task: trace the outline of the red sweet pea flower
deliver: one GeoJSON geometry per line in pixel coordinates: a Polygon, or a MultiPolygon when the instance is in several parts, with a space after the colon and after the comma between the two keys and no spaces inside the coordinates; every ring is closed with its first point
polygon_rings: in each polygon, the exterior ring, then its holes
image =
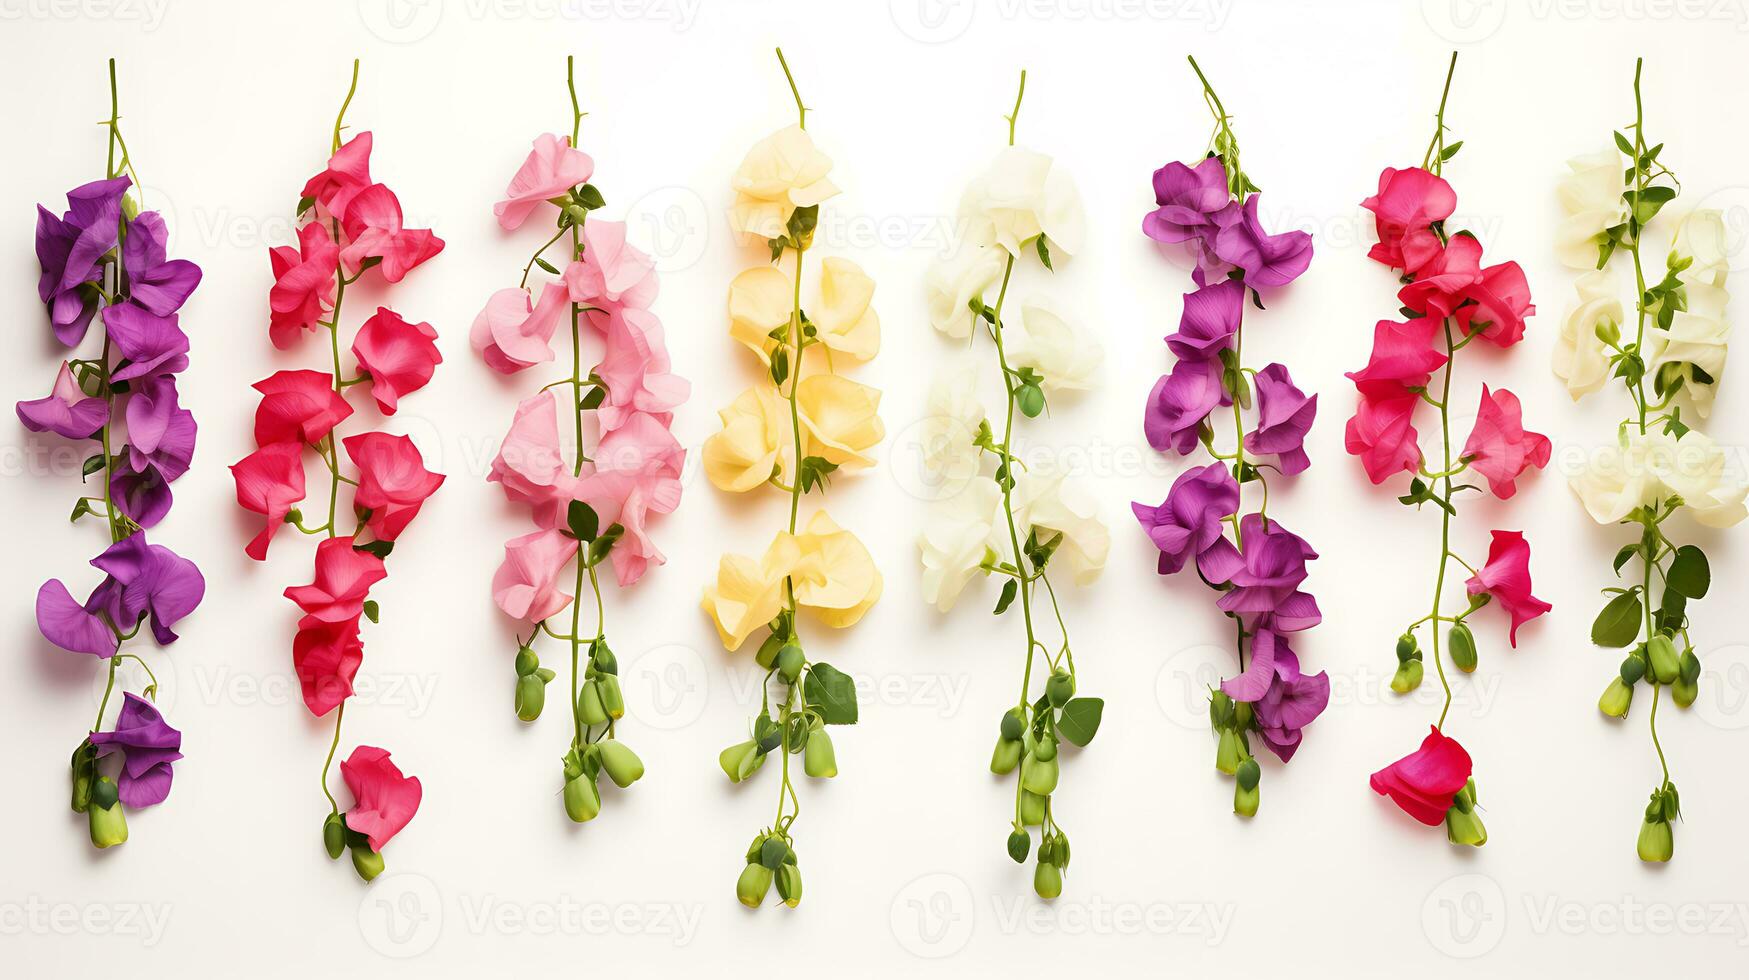
{"type": "Polygon", "coordinates": [[[301,197],[322,206],[334,217],[344,221],[352,199],[370,186],[369,159],[372,147],[372,133],[367,131],[357,134],[332,155],[325,170],[311,178],[301,191],[301,197]]]}
{"type": "Polygon", "coordinates": [[[357,619],[331,623],[307,615],[299,623],[293,646],[294,668],[299,679],[305,704],[315,716],[323,716],[353,694],[353,680],[361,664],[363,651],[357,619]]]}
{"type": "Polygon", "coordinates": [[[1474,302],[1458,309],[1456,314],[1460,325],[1467,333],[1478,333],[1501,348],[1509,347],[1521,340],[1525,329],[1525,318],[1535,313],[1526,276],[1516,262],[1509,261],[1482,269],[1481,279],[1466,290],[1465,298],[1474,302]]]}
{"type": "Polygon", "coordinates": [[[360,472],[359,483],[355,495],[355,506],[371,511],[367,526],[381,540],[393,542],[418,513],[424,501],[443,484],[445,476],[425,470],[421,454],[408,437],[371,432],[345,438],[342,444],[360,472]]]}
{"type": "Polygon", "coordinates": [[[374,184],[362,190],[350,203],[342,225],[350,242],[341,250],[340,259],[348,269],[359,270],[367,259],[380,259],[383,276],[388,283],[397,283],[411,270],[442,251],[445,243],[428,229],[407,229],[403,227],[403,215],[398,199],[384,184],[374,184]]]}
{"type": "Polygon", "coordinates": [[[1503,500],[1515,495],[1517,477],[1530,467],[1545,467],[1550,460],[1552,444],[1544,435],[1524,430],[1522,423],[1522,410],[1518,397],[1504,389],[1492,391],[1484,384],[1476,422],[1461,454],[1476,471],[1486,477],[1493,493],[1503,500]]]}
{"type": "Polygon", "coordinates": [[[270,540],[282,525],[293,504],[305,497],[305,476],[301,456],[302,446],[296,443],[282,442],[262,447],[230,468],[235,479],[238,504],[245,509],[266,516],[265,526],[246,548],[246,554],[258,561],[265,559],[270,540]]]}
{"type": "Polygon", "coordinates": [[[1441,178],[1419,168],[1400,170],[1385,168],[1380,175],[1378,193],[1362,202],[1362,207],[1373,212],[1379,241],[1369,252],[1369,257],[1394,268],[1409,270],[1418,269],[1430,259],[1439,246],[1438,238],[1430,231],[1430,224],[1447,219],[1455,210],[1456,196],[1450,185],[1441,178]]]}
{"type": "Polygon", "coordinates": [[[345,821],[348,828],[367,837],[372,850],[379,852],[415,816],[422,797],[421,782],[415,777],[406,777],[391,761],[389,752],[380,748],[360,745],[341,765],[342,777],[355,798],[354,806],[345,813],[345,821]]]}
{"type": "Polygon", "coordinates": [[[1470,595],[1489,594],[1508,614],[1510,619],[1509,642],[1516,648],[1516,632],[1519,626],[1549,611],[1553,606],[1533,596],[1529,567],[1530,547],[1521,532],[1494,530],[1487,563],[1465,584],[1470,595]]]}
{"type": "Polygon", "coordinates": [[[435,345],[436,331],[427,323],[410,323],[386,307],[380,309],[362,325],[352,347],[352,352],[371,379],[371,391],[383,415],[392,415],[397,411],[399,398],[424,386],[431,378],[442,358],[435,345]]]}
{"type": "Polygon", "coordinates": [[[1373,774],[1370,781],[1372,789],[1379,794],[1388,796],[1405,812],[1422,823],[1431,826],[1441,826],[1458,792],[1464,788],[1472,773],[1472,760],[1458,742],[1445,736],[1436,728],[1430,726],[1430,732],[1417,751],[1373,774]]]}
{"type": "Polygon", "coordinates": [[[1350,454],[1359,456],[1372,482],[1379,484],[1398,472],[1415,472],[1422,462],[1417,433],[1413,425],[1413,415],[1422,396],[1398,386],[1381,385],[1369,391],[1363,391],[1356,414],[1348,420],[1345,432],[1345,448],[1350,454]]]}
{"type": "Polygon", "coordinates": [[[1480,265],[1482,247],[1478,240],[1467,234],[1457,234],[1442,248],[1436,248],[1422,265],[1408,270],[1416,279],[1399,291],[1399,300],[1405,307],[1422,313],[1436,322],[1454,314],[1459,306],[1468,296],[1468,291],[1483,280],[1480,265]]]}
{"type": "Polygon", "coordinates": [[[1438,322],[1424,317],[1402,322],[1381,319],[1375,326],[1373,348],[1367,365],[1362,370],[1345,374],[1363,394],[1395,394],[1408,387],[1425,387],[1432,373],[1448,360],[1446,355],[1432,348],[1433,336],[1441,328],[1438,322]]]}
{"type": "Polygon", "coordinates": [[[371,586],[387,576],[381,558],[354,547],[354,537],[332,537],[321,541],[316,551],[314,581],[309,585],[288,587],[283,594],[296,603],[310,618],[327,623],[340,623],[360,617],[371,586]]]}
{"type": "Polygon", "coordinates": [[[277,443],[314,444],[326,437],[333,428],[352,414],[353,409],[333,388],[332,374],[310,370],[282,370],[252,386],[264,395],[255,415],[254,436],[258,447],[277,443]]]}
{"type": "Polygon", "coordinates": [[[270,260],[275,281],[270,291],[270,336],[275,347],[284,350],[293,345],[305,329],[314,329],[316,324],[330,309],[335,289],[334,277],[340,254],[339,247],[331,240],[327,227],[318,221],[312,221],[299,229],[299,247],[281,246],[270,249],[270,260]]]}

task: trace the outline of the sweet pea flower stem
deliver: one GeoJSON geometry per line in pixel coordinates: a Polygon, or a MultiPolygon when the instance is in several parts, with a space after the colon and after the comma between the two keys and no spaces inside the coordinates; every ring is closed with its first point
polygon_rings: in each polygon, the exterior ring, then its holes
{"type": "MultiPolygon", "coordinates": [[[[1449,559],[1453,557],[1450,546],[1452,517],[1453,475],[1449,404],[1456,353],[1450,319],[1446,318],[1442,324],[1447,351],[1447,360],[1443,370],[1442,391],[1439,406],[1441,421],[1442,467],[1444,486],[1444,504],[1441,508],[1441,548],[1432,603],[1430,631],[1433,659],[1443,692],[1442,708],[1436,727],[1442,731],[1453,697],[1441,654],[1441,600],[1449,559]]],[[[1443,117],[1443,101],[1442,97],[1441,121],[1443,117]]]]}
{"type": "Polygon", "coordinates": [[[1436,118],[1436,131],[1424,156],[1423,169],[1429,169],[1436,174],[1440,173],[1445,149],[1444,139],[1446,131],[1443,121],[1444,113],[1458,56],[1457,52],[1453,51],[1449,64],[1444,86],[1436,118]]]}
{"type": "MultiPolygon", "coordinates": [[[[112,484],[114,461],[111,439],[115,395],[111,379],[112,341],[105,326],[102,355],[96,364],[100,388],[106,401],[105,422],[99,433],[103,462],[102,474],[103,490],[102,502],[111,544],[117,543],[125,536],[113,497],[112,484]]],[[[119,128],[119,94],[116,80],[115,59],[108,60],[108,72],[112,112],[107,124],[109,133],[106,168],[108,177],[113,179],[119,172],[115,160],[116,148],[120,146],[122,153],[121,168],[133,172],[119,128]]],[[[108,658],[106,684],[92,729],[94,733],[101,728],[105,712],[115,686],[120,649],[123,639],[112,623],[110,628],[117,633],[117,652],[108,658]]],[[[116,277],[113,293],[119,294],[125,285],[123,269],[118,261],[110,272],[116,277]]],[[[138,185],[136,174],[133,181],[138,185]]]]}

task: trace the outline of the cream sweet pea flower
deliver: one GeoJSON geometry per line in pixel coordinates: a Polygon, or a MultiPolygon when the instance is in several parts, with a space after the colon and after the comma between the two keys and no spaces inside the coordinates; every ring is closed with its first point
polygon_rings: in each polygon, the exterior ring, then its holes
{"type": "Polygon", "coordinates": [[[763,484],[777,471],[792,479],[796,470],[794,458],[794,438],[787,401],[773,389],[764,385],[757,385],[742,392],[730,406],[718,412],[723,428],[706,440],[703,449],[704,471],[714,486],[729,492],[745,492],[763,484]]]}
{"type": "Polygon", "coordinates": [[[924,485],[939,489],[946,495],[958,492],[966,482],[979,476],[982,453],[975,443],[979,428],[986,418],[986,409],[978,393],[980,374],[978,364],[969,357],[954,362],[938,373],[928,393],[924,416],[918,426],[920,474],[924,485]]]}
{"type": "Polygon", "coordinates": [[[1606,271],[1596,270],[1578,278],[1579,303],[1568,315],[1563,324],[1553,352],[1552,364],[1554,373],[1563,380],[1570,395],[1575,401],[1602,388],[1608,382],[1610,371],[1608,349],[1595,333],[1600,324],[1608,323],[1620,327],[1624,320],[1623,305],[1615,293],[1613,280],[1606,271]]]}
{"type": "Polygon", "coordinates": [[[823,623],[834,628],[844,628],[855,624],[882,595],[883,579],[867,549],[854,534],[839,527],[825,511],[816,511],[802,532],[793,539],[800,555],[792,571],[796,602],[800,606],[814,610],[823,623]]]}
{"type": "Polygon", "coordinates": [[[816,336],[828,350],[865,361],[875,356],[880,346],[880,325],[878,316],[870,305],[876,284],[856,263],[840,258],[826,258],[822,266],[819,304],[809,308],[809,317],[816,329],[816,336]]]}
{"type": "Polygon", "coordinates": [[[1085,217],[1080,195],[1071,177],[1048,156],[1023,148],[1010,146],[1001,152],[986,172],[968,186],[959,206],[968,241],[997,243],[1017,258],[1041,233],[1048,239],[1053,256],[1079,252],[1084,238],[1085,217]]]}
{"type": "Polygon", "coordinates": [[[987,554],[996,542],[996,530],[1001,521],[1001,490],[993,480],[978,480],[932,506],[918,541],[923,572],[922,585],[923,599],[942,612],[949,611],[973,576],[978,573],[987,554]]]}
{"type": "Polygon", "coordinates": [[[1739,475],[1727,474],[1727,457],[1708,436],[1692,428],[1679,439],[1656,428],[1644,434],[1631,427],[1616,446],[1596,454],[1568,482],[1592,518],[1600,524],[1616,524],[1639,507],[1654,504],[1678,494],[1697,522],[1709,527],[1729,527],[1749,516],[1743,501],[1749,490],[1739,475]]]}
{"type": "Polygon", "coordinates": [[[1701,282],[1721,288],[1725,286],[1730,263],[1730,248],[1722,212],[1716,209],[1696,209],[1685,216],[1678,229],[1673,247],[1678,254],[1692,258],[1693,264],[1680,275],[1686,282],[1701,282]]]}
{"type": "Polygon", "coordinates": [[[805,130],[793,125],[779,130],[758,143],[749,151],[732,178],[735,200],[730,213],[731,228],[745,236],[762,239],[780,238],[786,234],[788,220],[797,208],[814,206],[838,193],[838,188],[826,178],[832,167],[832,160],[817,148],[805,130]]]}
{"type": "Polygon", "coordinates": [[[1628,213],[1622,195],[1626,189],[1623,164],[1617,150],[1611,148],[1567,161],[1570,174],[1557,185],[1557,194],[1568,215],[1557,231],[1556,242],[1557,255],[1564,264],[1574,269],[1595,269],[1598,259],[1598,236],[1607,229],[1625,221],[1628,213]]]}
{"type": "Polygon", "coordinates": [[[768,624],[783,609],[785,579],[794,571],[802,557],[802,550],[795,538],[781,531],[759,561],[746,556],[731,554],[721,557],[716,581],[705,588],[701,606],[712,619],[726,649],[734,650],[740,647],[750,633],[768,624]]]}
{"type": "Polygon", "coordinates": [[[1036,467],[1020,474],[1013,492],[1017,524],[1037,529],[1042,542],[1059,532],[1063,535],[1052,562],[1067,561],[1076,585],[1087,585],[1098,578],[1108,558],[1110,546],[1110,532],[1099,516],[1097,504],[1081,485],[1067,481],[1064,473],[1043,467],[1036,467]]]}
{"type": "Polygon", "coordinates": [[[1709,415],[1716,382],[1725,369],[1730,328],[1725,319],[1725,307],[1729,294],[1722,288],[1697,281],[1685,284],[1686,309],[1674,313],[1670,328],[1648,327],[1649,369],[1657,372],[1666,365],[1677,365],[1679,375],[1685,379],[1684,387],[1696,409],[1703,416],[1709,415]]]}
{"type": "Polygon", "coordinates": [[[967,241],[957,245],[952,255],[933,264],[927,272],[925,283],[930,322],[939,331],[954,339],[967,339],[976,328],[978,319],[968,306],[973,298],[981,298],[996,288],[1003,275],[1006,264],[1005,253],[998,248],[967,241]]]}
{"type": "Polygon", "coordinates": [[[875,461],[867,455],[885,436],[884,426],[877,413],[881,394],[878,390],[837,375],[817,373],[804,376],[797,389],[797,404],[807,442],[806,452],[848,469],[872,466],[875,461]]]}
{"type": "Polygon", "coordinates": [[[744,270],[731,281],[728,297],[731,337],[741,343],[768,365],[776,343],[770,336],[771,331],[790,322],[793,315],[794,293],[792,277],[779,269],[769,265],[744,270]]]}
{"type": "Polygon", "coordinates": [[[1023,305],[1018,330],[1014,331],[1009,359],[1015,367],[1032,367],[1042,376],[1042,385],[1046,391],[1085,390],[1093,386],[1103,359],[1103,348],[1097,338],[1085,331],[1071,325],[1053,301],[1041,296],[1029,298],[1023,305]]]}

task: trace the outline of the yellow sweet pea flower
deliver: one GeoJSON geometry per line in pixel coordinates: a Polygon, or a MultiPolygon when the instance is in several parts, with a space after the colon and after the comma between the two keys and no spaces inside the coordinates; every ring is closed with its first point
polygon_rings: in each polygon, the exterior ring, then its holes
{"type": "Polygon", "coordinates": [[[731,283],[728,296],[731,337],[750,349],[763,363],[768,364],[775,342],[770,336],[771,331],[790,322],[792,318],[794,298],[793,281],[789,275],[775,267],[763,266],[742,271],[731,283]]]}
{"type": "Polygon", "coordinates": [[[817,148],[808,134],[798,126],[789,126],[774,133],[755,145],[748,153],[733,176],[732,185],[736,195],[730,214],[731,227],[743,235],[763,239],[779,238],[785,234],[788,221],[796,208],[814,206],[838,193],[838,189],[826,178],[832,166],[832,160],[817,148]]]}
{"type": "Polygon", "coordinates": [[[819,307],[810,309],[809,315],[817,329],[817,337],[828,350],[843,353],[862,362],[874,357],[880,347],[880,325],[878,315],[869,307],[876,283],[854,262],[835,257],[824,260],[821,276],[821,293],[819,307]]]}
{"type": "Polygon", "coordinates": [[[884,426],[877,413],[881,394],[878,390],[834,374],[811,374],[802,379],[797,390],[797,401],[803,427],[808,439],[806,449],[807,455],[817,455],[838,466],[852,468],[872,466],[875,461],[866,454],[884,438],[884,426]]]}
{"type": "Polygon", "coordinates": [[[768,624],[784,607],[784,580],[792,573],[802,555],[796,538],[781,531],[758,562],[744,555],[725,554],[720,560],[716,582],[705,587],[701,606],[712,619],[726,650],[738,649],[750,633],[768,624]]]}
{"type": "Polygon", "coordinates": [[[825,625],[843,629],[856,623],[882,595],[883,579],[867,549],[854,534],[839,527],[825,511],[814,512],[803,532],[794,537],[799,557],[791,573],[797,604],[814,610],[825,625]]]}
{"type": "Polygon", "coordinates": [[[704,441],[703,454],[705,472],[712,484],[726,492],[744,492],[764,484],[777,469],[792,479],[796,469],[794,458],[794,437],[787,401],[769,386],[757,385],[744,390],[727,408],[718,411],[724,428],[704,441]]]}

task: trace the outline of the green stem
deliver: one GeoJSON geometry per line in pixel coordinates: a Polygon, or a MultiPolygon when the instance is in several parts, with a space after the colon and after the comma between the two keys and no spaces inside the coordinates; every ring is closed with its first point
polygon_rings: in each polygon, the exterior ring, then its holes
{"type": "Polygon", "coordinates": [[[1450,318],[1446,318],[1442,324],[1447,351],[1440,403],[1442,446],[1442,470],[1444,474],[1444,506],[1440,507],[1441,519],[1441,548],[1430,616],[1432,623],[1430,628],[1433,659],[1443,691],[1444,700],[1436,728],[1443,730],[1443,725],[1451,706],[1453,697],[1451,687],[1443,665],[1440,628],[1442,591],[1451,554],[1450,541],[1452,516],[1450,507],[1453,495],[1452,454],[1449,408],[1450,395],[1455,364],[1455,350],[1450,318]]]}
{"type": "Polygon", "coordinates": [[[353,61],[351,79],[348,92],[338,113],[333,131],[331,147],[331,153],[338,151],[342,145],[340,136],[345,115],[356,92],[359,77],[360,61],[357,57],[353,61]]]}
{"type": "Polygon", "coordinates": [[[780,46],[775,51],[795,101],[798,111],[798,128],[805,130],[807,109],[803,102],[797,85],[780,46]]]}
{"type": "Polygon", "coordinates": [[[346,699],[342,699],[336,709],[336,714],[332,740],[322,769],[321,788],[331,805],[331,812],[336,814],[340,813],[337,801],[328,787],[328,777],[331,765],[338,747],[346,703],[346,699]]]}
{"type": "Polygon", "coordinates": [[[1444,113],[1457,61],[1458,54],[1454,49],[1452,53],[1436,118],[1436,130],[1425,155],[1422,167],[1437,175],[1441,174],[1445,147],[1444,139],[1446,131],[1444,123],[1444,113]]]}

